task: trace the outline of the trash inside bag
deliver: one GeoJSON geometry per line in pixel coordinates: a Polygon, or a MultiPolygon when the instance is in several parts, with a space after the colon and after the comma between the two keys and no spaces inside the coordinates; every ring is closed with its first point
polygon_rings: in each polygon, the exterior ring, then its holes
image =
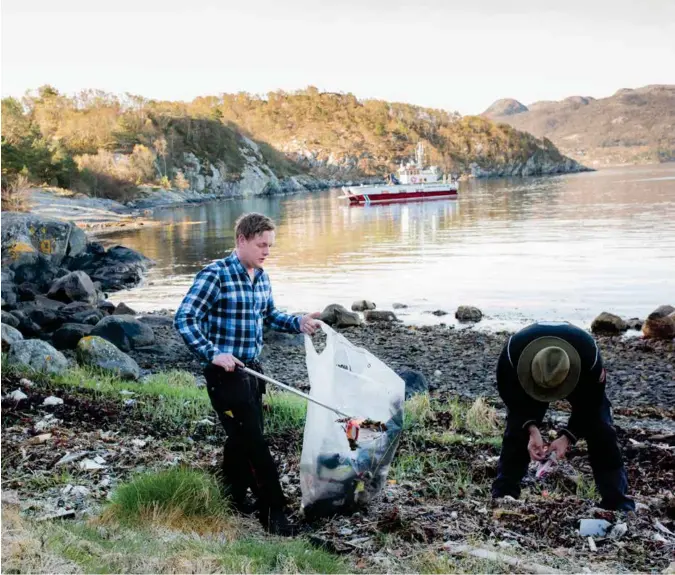
{"type": "Polygon", "coordinates": [[[305,336],[306,358],[312,397],[353,417],[342,418],[324,407],[308,402],[300,469],[303,513],[308,519],[337,514],[348,514],[364,507],[384,486],[402,432],[405,391],[405,383],[397,374],[367,350],[354,346],[343,336],[322,323],[321,327],[326,335],[326,347],[319,355],[310,338],[305,336]],[[351,428],[356,425],[356,434],[351,428]]]}

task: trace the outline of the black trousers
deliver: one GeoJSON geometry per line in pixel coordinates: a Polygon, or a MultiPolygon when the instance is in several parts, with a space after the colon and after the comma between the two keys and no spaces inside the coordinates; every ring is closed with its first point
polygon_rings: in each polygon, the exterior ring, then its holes
{"type": "MultiPolygon", "coordinates": [[[[286,503],[280,483],[277,468],[264,437],[262,397],[264,392],[264,383],[240,370],[229,372],[218,366],[210,365],[204,371],[210,400],[226,432],[227,436],[223,451],[223,463],[222,467],[223,479],[231,499],[235,503],[244,501],[249,487],[255,497],[262,515],[268,516],[270,512],[283,510],[286,503]]],[[[252,362],[248,367],[262,373],[259,362],[252,362]]]]}
{"type": "MultiPolygon", "coordinates": [[[[601,496],[601,506],[608,509],[623,510],[635,510],[635,503],[627,497],[627,477],[611,415],[611,404],[605,395],[599,410],[583,414],[583,436],[587,442],[590,462],[596,485],[601,496]]],[[[527,471],[530,458],[527,446],[529,439],[529,432],[513,424],[507,412],[507,420],[498,467],[498,475],[492,486],[492,496],[497,497],[508,495],[518,499],[520,493],[520,483],[527,471]]],[[[537,419],[537,425],[541,425],[545,412],[537,419]]]]}

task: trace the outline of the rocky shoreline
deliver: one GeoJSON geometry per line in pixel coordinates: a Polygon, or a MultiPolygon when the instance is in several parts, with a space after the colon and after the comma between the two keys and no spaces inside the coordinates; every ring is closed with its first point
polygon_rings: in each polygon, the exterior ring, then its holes
{"type": "MultiPolygon", "coordinates": [[[[75,224],[28,214],[2,213],[2,346],[11,360],[26,363],[39,370],[62,370],[70,363],[92,365],[123,373],[132,380],[157,371],[180,369],[201,376],[201,367],[173,327],[173,317],[169,311],[140,315],[122,303],[116,306],[107,300],[107,293],[137,285],[153,262],[133,250],[117,245],[108,249],[88,239],[75,224]]],[[[368,349],[396,370],[410,370],[422,376],[433,395],[487,396],[498,402],[494,388],[495,364],[509,333],[488,333],[442,325],[417,327],[400,323],[392,311],[375,309],[371,301],[354,302],[351,312],[337,305],[327,305],[321,319],[343,332],[350,341],[368,349]]],[[[644,321],[634,318],[628,321],[607,312],[600,313],[590,328],[598,338],[609,374],[608,395],[618,408],[653,407],[672,415],[675,405],[675,307],[661,306],[644,321]],[[642,329],[643,338],[624,338],[627,328],[642,329]]],[[[263,357],[271,376],[301,388],[307,387],[303,336],[267,332],[263,357]]],[[[483,313],[470,306],[460,306],[455,315],[461,322],[480,322],[483,313]]]]}

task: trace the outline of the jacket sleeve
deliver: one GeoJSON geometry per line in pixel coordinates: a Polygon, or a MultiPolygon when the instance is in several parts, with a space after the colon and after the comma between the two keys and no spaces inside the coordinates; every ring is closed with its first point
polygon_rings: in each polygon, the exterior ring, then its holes
{"type": "Polygon", "coordinates": [[[192,286],[182,301],[175,315],[174,325],[189,348],[196,354],[207,361],[211,362],[217,351],[214,345],[203,332],[201,328],[201,321],[218,300],[221,290],[221,282],[216,270],[206,268],[198,273],[192,286]]]}
{"type": "Polygon", "coordinates": [[[575,444],[580,438],[585,437],[585,422],[594,420],[600,411],[605,394],[606,380],[606,374],[601,355],[598,349],[595,363],[586,374],[581,376],[573,395],[569,398],[572,409],[567,425],[559,431],[559,434],[567,436],[571,443],[575,444]]]}

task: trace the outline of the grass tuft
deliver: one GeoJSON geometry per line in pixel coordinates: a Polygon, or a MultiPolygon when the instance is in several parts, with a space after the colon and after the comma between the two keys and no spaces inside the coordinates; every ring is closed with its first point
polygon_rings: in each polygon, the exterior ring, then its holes
{"type": "Polygon", "coordinates": [[[198,518],[209,524],[223,522],[227,516],[227,504],[222,494],[216,478],[205,473],[180,467],[154,473],[145,473],[138,475],[129,482],[117,488],[112,496],[110,505],[106,512],[105,519],[116,519],[124,524],[134,524],[140,519],[155,523],[165,523],[177,526],[183,521],[198,518]]]}
{"type": "Polygon", "coordinates": [[[288,392],[281,392],[273,391],[268,388],[265,398],[265,425],[266,433],[273,435],[282,435],[291,432],[302,433],[305,423],[307,407],[307,400],[288,392]]]}
{"type": "Polygon", "coordinates": [[[466,411],[465,420],[465,425],[467,430],[477,435],[495,435],[498,431],[498,421],[495,409],[487,404],[483,398],[479,397],[474,402],[470,408],[466,411]]]}

